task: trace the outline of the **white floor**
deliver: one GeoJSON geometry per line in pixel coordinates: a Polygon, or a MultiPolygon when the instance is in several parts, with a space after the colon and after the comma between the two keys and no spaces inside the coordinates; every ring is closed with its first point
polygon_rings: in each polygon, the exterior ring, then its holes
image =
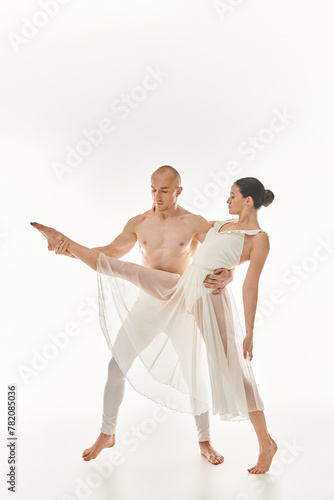
{"type": "Polygon", "coordinates": [[[127,500],[201,500],[205,499],[252,500],[258,499],[275,500],[294,500],[297,496],[305,500],[330,500],[334,497],[333,464],[333,452],[329,444],[333,435],[332,429],[333,411],[319,411],[298,407],[298,400],[288,413],[282,409],[271,408],[266,413],[269,430],[279,446],[270,471],[264,475],[256,476],[248,474],[247,468],[255,464],[257,456],[257,441],[250,422],[222,422],[212,416],[212,442],[225,458],[224,464],[217,466],[211,465],[199,454],[192,416],[174,413],[167,414],[164,409],[156,410],[156,405],[138,395],[128,388],[121,413],[116,447],[102,452],[96,460],[87,463],[82,460],[81,453],[95,438],[99,429],[98,407],[97,400],[83,413],[84,401],[76,401],[77,407],[60,408],[56,401],[46,406],[40,398],[40,408],[34,404],[35,412],[25,411],[30,417],[21,423],[18,445],[18,490],[15,497],[19,500],[68,500],[81,499],[102,500],[106,499],[127,500]],[[78,420],[72,419],[76,412],[78,420]]]}

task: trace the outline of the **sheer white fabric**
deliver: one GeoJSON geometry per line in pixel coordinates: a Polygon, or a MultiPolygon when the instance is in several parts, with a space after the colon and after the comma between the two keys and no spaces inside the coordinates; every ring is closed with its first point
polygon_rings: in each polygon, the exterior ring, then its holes
{"type": "Polygon", "coordinates": [[[214,295],[203,284],[206,275],[221,267],[231,269],[239,264],[244,242],[245,234],[257,234],[260,230],[243,230],[219,231],[227,221],[218,221],[207,234],[203,243],[196,252],[192,263],[181,277],[176,274],[151,269],[131,263],[113,259],[101,253],[98,258],[97,267],[100,323],[107,342],[119,367],[135,390],[160,404],[179,411],[199,415],[208,410],[219,415],[222,420],[241,421],[249,418],[248,411],[264,410],[264,406],[258,391],[249,359],[244,359],[242,347],[244,336],[231,290],[228,286],[218,295],[214,295]]]}

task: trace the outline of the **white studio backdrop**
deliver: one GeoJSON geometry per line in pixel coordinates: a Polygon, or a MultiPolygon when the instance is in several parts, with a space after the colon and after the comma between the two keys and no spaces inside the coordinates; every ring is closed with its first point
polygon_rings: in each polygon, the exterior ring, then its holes
{"type": "MultiPolygon", "coordinates": [[[[2,213],[0,228],[1,260],[1,498],[13,498],[7,490],[7,384],[16,384],[18,401],[18,471],[16,499],[36,500],[157,498],[170,499],[221,498],[222,491],[230,499],[294,498],[296,488],[303,488],[303,498],[327,500],[334,494],[329,461],[334,459],[329,445],[334,406],[332,398],[334,227],[333,190],[333,3],[329,0],[280,0],[181,0],[135,0],[90,2],[86,0],[24,0],[0,4],[1,43],[0,116],[1,143],[1,191],[2,213]],[[226,424],[212,417],[213,440],[226,453],[225,464],[216,468],[199,461],[194,424],[189,415],[156,413],[155,405],[128,387],[119,422],[118,451],[106,451],[96,462],[104,467],[81,461],[81,452],[95,440],[100,429],[103,391],[110,355],[98,322],[96,274],[80,262],[47,252],[46,241],[28,223],[33,220],[56,228],[78,242],[91,247],[109,244],[129,218],[150,208],[150,174],[162,164],[171,164],[181,173],[183,189],[179,205],[210,220],[230,218],[225,205],[231,185],[238,177],[255,176],[277,196],[273,204],[259,212],[260,225],[270,234],[271,251],[262,273],[254,345],[253,367],[264,404],[268,426],[283,452],[298,444],[288,459],[278,454],[271,476],[248,478],[246,467],[256,464],[257,440],[249,422],[226,424]],[[60,332],[64,345],[56,347],[60,332]]],[[[231,286],[242,317],[241,285],[248,265],[241,265],[231,286]]],[[[125,259],[139,262],[137,246],[125,259]]]]}

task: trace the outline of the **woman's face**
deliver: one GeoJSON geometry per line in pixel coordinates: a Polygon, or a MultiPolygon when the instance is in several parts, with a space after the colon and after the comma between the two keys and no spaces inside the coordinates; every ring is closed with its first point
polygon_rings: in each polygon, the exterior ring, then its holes
{"type": "Polygon", "coordinates": [[[230,195],[230,196],[227,201],[229,208],[229,213],[232,214],[240,214],[245,206],[247,198],[244,198],[241,193],[238,186],[234,183],[231,188],[230,195]]]}

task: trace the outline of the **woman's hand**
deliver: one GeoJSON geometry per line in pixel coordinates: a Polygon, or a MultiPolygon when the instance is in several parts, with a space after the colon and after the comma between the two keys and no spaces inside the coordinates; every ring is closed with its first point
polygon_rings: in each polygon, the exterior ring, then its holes
{"type": "Polygon", "coordinates": [[[253,349],[253,337],[247,336],[244,338],[243,345],[243,355],[245,360],[247,357],[247,352],[249,355],[249,360],[251,361],[253,357],[252,351],[253,349]]]}

